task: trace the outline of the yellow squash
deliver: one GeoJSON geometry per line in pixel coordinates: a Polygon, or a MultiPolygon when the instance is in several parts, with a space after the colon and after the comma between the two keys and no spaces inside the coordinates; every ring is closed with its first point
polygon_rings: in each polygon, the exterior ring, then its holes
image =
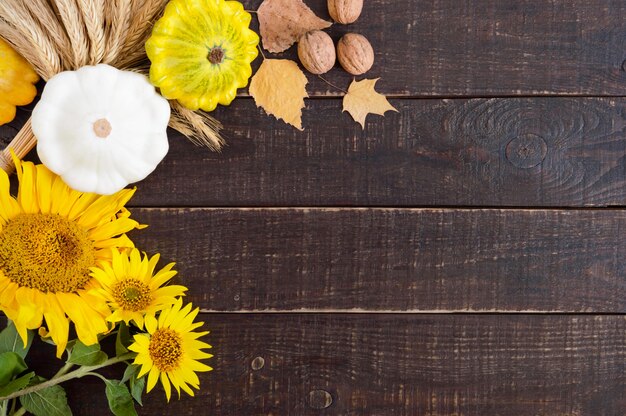
{"type": "Polygon", "coordinates": [[[26,105],[32,102],[37,93],[35,85],[39,79],[38,76],[29,63],[10,47],[10,45],[0,38],[0,125],[6,124],[14,119],[16,112],[16,106],[26,105]]]}
{"type": "Polygon", "coordinates": [[[236,96],[237,89],[246,86],[251,75],[251,63],[257,56],[258,35],[249,28],[251,16],[238,1],[210,0],[171,0],[167,6],[163,16],[155,25],[151,36],[146,45],[147,55],[151,61],[150,76],[151,82],[160,89],[163,96],[168,99],[176,99],[184,106],[192,110],[213,111],[218,104],[229,105],[236,96]]]}

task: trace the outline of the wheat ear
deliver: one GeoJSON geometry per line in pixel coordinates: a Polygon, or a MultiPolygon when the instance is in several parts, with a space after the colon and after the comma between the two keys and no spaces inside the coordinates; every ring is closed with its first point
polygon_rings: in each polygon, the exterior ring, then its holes
{"type": "Polygon", "coordinates": [[[187,137],[193,143],[199,146],[205,146],[214,151],[219,151],[225,143],[219,133],[222,128],[222,124],[207,113],[200,111],[196,112],[185,108],[176,101],[170,101],[172,112],[169,125],[187,137]]]}
{"type": "Polygon", "coordinates": [[[49,5],[48,0],[30,0],[23,3],[28,9],[33,17],[38,21],[40,27],[45,28],[51,41],[61,60],[61,65],[62,69],[74,68],[73,56],[71,52],[71,45],[64,28],[62,24],[58,19],[54,11],[49,5]]]}
{"type": "Polygon", "coordinates": [[[88,38],[82,16],[81,12],[75,0],[48,0],[53,2],[63,23],[71,44],[74,57],[74,61],[75,69],[88,64],[90,51],[89,47],[88,38]]]}
{"type": "Polygon", "coordinates": [[[142,7],[138,9],[131,20],[126,40],[115,64],[121,68],[129,68],[138,63],[145,58],[145,53],[144,46],[151,33],[152,27],[155,21],[159,18],[163,11],[165,6],[169,0],[146,0],[142,7]]]}
{"type": "Polygon", "coordinates": [[[93,65],[101,62],[104,56],[106,40],[104,22],[104,12],[105,6],[103,0],[77,0],[77,4],[82,14],[84,24],[89,37],[90,45],[89,63],[93,65]]]}
{"type": "Polygon", "coordinates": [[[53,75],[47,64],[42,60],[38,50],[30,43],[29,39],[24,36],[19,30],[7,22],[0,16],[0,36],[6,41],[32,65],[35,70],[42,78],[47,79],[53,75]]]}
{"type": "MultiPolygon", "coordinates": [[[[0,3],[0,16],[2,16],[3,20],[12,26],[24,36],[33,49],[40,53],[36,54],[40,57],[37,61],[40,74],[45,80],[51,75],[61,71],[61,65],[59,55],[55,50],[50,39],[42,28],[35,20],[24,6],[24,4],[16,0],[2,0],[0,3]]],[[[11,43],[17,44],[16,39],[10,39],[11,43]]],[[[21,48],[17,50],[21,55],[22,51],[21,48]]]]}
{"type": "Polygon", "coordinates": [[[105,17],[106,35],[107,39],[106,43],[105,54],[103,58],[103,63],[113,63],[117,58],[125,42],[129,28],[133,3],[129,0],[110,0],[105,3],[105,17]]]}

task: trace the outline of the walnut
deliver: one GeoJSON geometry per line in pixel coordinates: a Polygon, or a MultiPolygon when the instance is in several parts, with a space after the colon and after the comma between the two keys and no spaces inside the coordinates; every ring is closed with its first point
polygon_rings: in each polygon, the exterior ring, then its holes
{"type": "Polygon", "coordinates": [[[340,64],[347,72],[353,75],[361,75],[368,71],[372,66],[374,62],[374,52],[370,43],[364,36],[354,33],[348,33],[339,40],[337,48],[337,56],[340,64]]]}
{"type": "Polygon", "coordinates": [[[349,24],[355,22],[359,17],[362,11],[363,5],[363,0],[328,0],[328,8],[330,16],[337,22],[343,24],[349,24]]]}
{"type": "Polygon", "coordinates": [[[322,31],[318,30],[314,30],[303,35],[300,39],[298,45],[298,55],[302,64],[307,70],[313,74],[323,74],[327,72],[334,66],[336,59],[336,53],[334,44],[329,35],[322,31]]]}

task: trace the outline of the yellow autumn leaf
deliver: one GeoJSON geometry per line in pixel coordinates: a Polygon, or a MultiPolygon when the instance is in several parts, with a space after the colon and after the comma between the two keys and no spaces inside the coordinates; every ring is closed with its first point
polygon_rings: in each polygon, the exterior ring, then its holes
{"type": "Polygon", "coordinates": [[[365,79],[361,81],[354,80],[349,87],[348,92],[344,97],[343,102],[343,111],[349,112],[355,121],[361,124],[362,128],[365,128],[365,121],[368,114],[384,115],[386,111],[399,111],[390,104],[385,96],[378,93],[374,88],[376,83],[380,78],[375,79],[365,79]]]}
{"type": "Polygon", "coordinates": [[[251,80],[249,92],[254,99],[257,106],[262,108],[268,113],[302,130],[302,108],[304,108],[304,98],[309,96],[306,91],[307,78],[294,61],[282,59],[265,59],[256,73],[251,80]]]}

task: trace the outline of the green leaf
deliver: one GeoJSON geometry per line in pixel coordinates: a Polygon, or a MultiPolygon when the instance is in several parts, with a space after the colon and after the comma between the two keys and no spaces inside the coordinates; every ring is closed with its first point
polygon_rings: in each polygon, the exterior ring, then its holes
{"type": "Polygon", "coordinates": [[[132,395],[136,402],[143,406],[142,401],[142,394],[145,388],[146,381],[146,377],[137,378],[141,367],[137,365],[130,364],[126,369],[123,376],[121,383],[129,382],[131,395],[132,395]]]}
{"type": "Polygon", "coordinates": [[[121,382],[124,383],[132,379],[136,378],[137,374],[139,373],[140,367],[141,366],[131,364],[129,365],[128,365],[124,372],[121,382]]]}
{"type": "Polygon", "coordinates": [[[26,410],[36,416],[71,416],[72,414],[71,410],[67,402],[67,398],[64,390],[60,385],[55,385],[20,397],[20,403],[26,410]]]}
{"type": "Polygon", "coordinates": [[[5,352],[0,355],[0,386],[3,386],[10,382],[13,377],[21,373],[27,369],[27,366],[21,356],[14,352],[5,352]]]}
{"type": "Polygon", "coordinates": [[[142,395],[145,388],[146,382],[146,378],[145,376],[138,379],[134,377],[130,379],[130,388],[132,397],[143,407],[142,400],[142,395]]]}
{"type": "Polygon", "coordinates": [[[106,388],[105,392],[111,412],[116,416],[138,416],[134,406],[133,399],[128,389],[125,384],[118,380],[108,380],[106,383],[106,388]]]}
{"type": "MultiPolygon", "coordinates": [[[[66,350],[69,357],[69,355],[74,347],[78,341],[77,339],[72,339],[68,341],[66,346],[66,350]]],[[[56,345],[50,338],[49,340],[51,345],[56,345]]]]}
{"type": "Polygon", "coordinates": [[[116,339],[116,355],[119,356],[126,354],[129,350],[126,348],[132,344],[132,339],[130,334],[129,327],[123,321],[120,322],[118,331],[116,339]]]}
{"type": "Polygon", "coordinates": [[[33,338],[32,330],[28,332],[28,341],[26,346],[24,346],[23,342],[16,329],[14,324],[9,320],[6,328],[0,332],[0,353],[9,352],[15,352],[23,358],[25,358],[30,348],[33,338]]]}
{"type": "Polygon", "coordinates": [[[79,341],[78,341],[71,351],[68,361],[70,363],[79,365],[90,366],[101,364],[108,359],[107,354],[102,351],[100,346],[98,343],[88,346],[79,341]]]}
{"type": "Polygon", "coordinates": [[[31,380],[35,376],[35,372],[30,372],[10,382],[4,386],[0,388],[0,398],[11,394],[28,386],[31,380]]]}

